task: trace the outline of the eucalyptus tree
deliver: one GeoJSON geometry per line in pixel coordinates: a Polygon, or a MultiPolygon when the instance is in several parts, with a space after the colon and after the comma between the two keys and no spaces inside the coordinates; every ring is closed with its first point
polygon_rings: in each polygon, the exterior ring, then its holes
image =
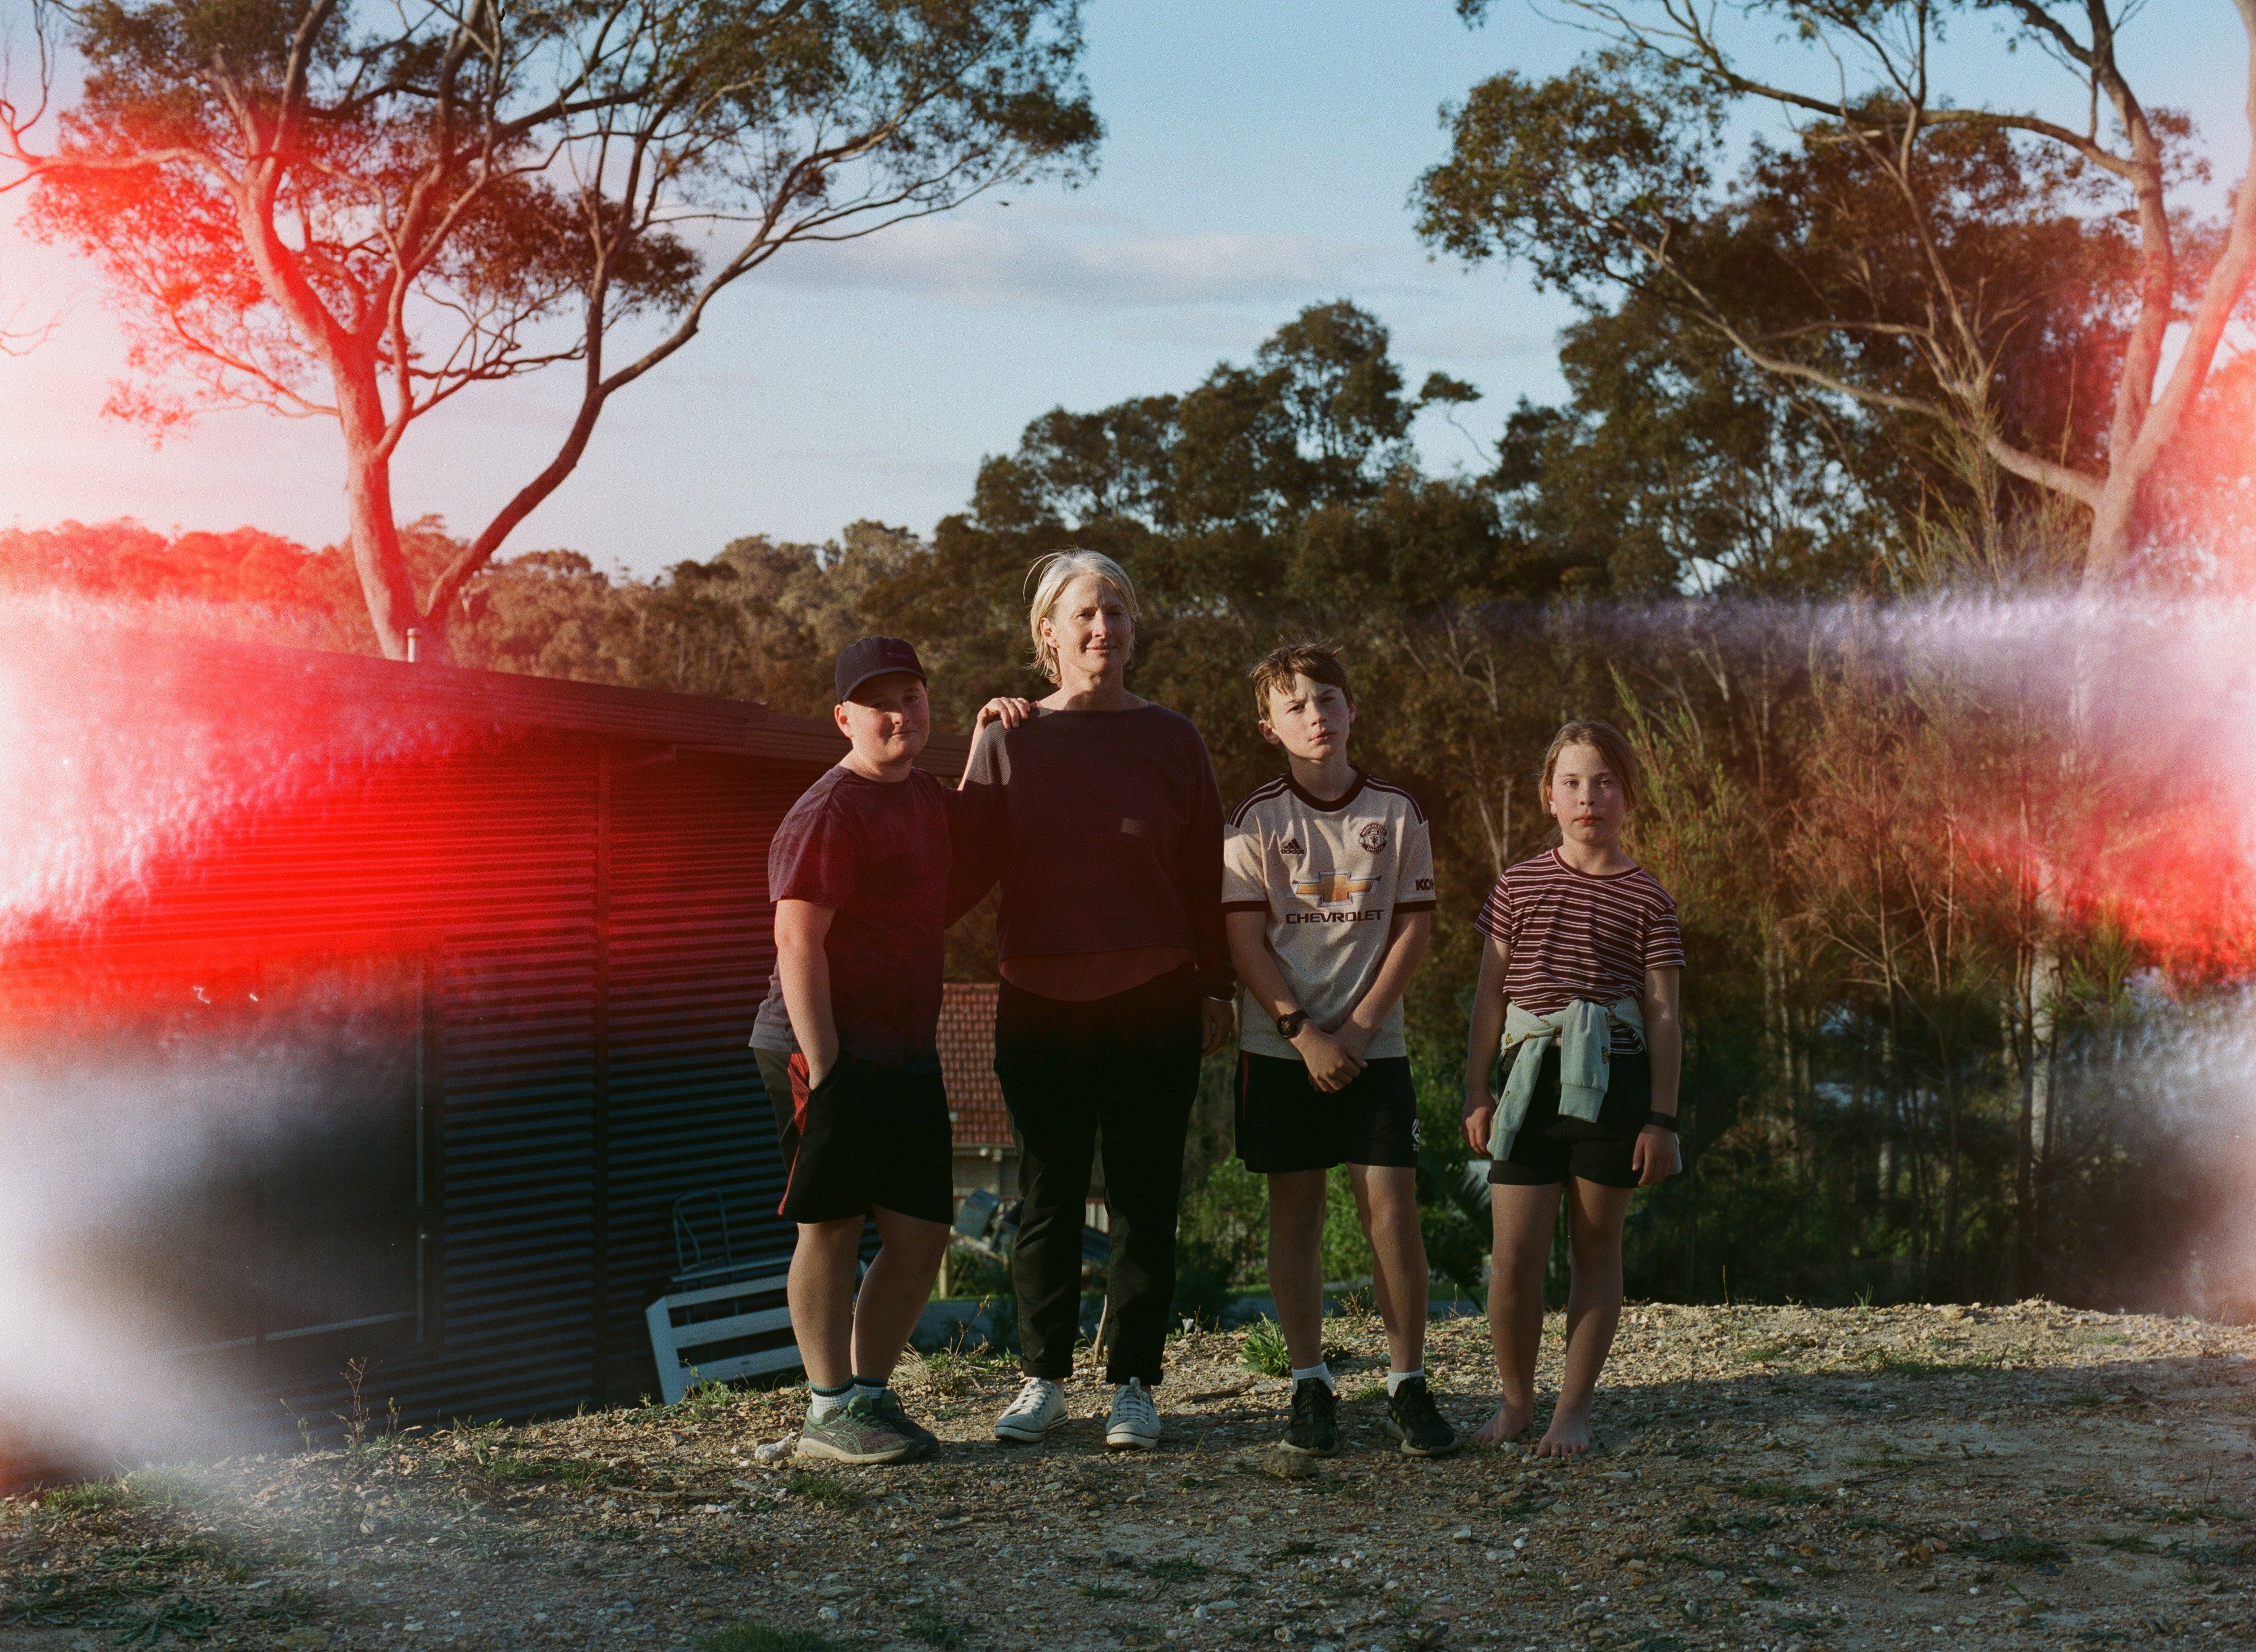
{"type": "MultiPolygon", "coordinates": [[[[1667,304],[1774,381],[1841,405],[1917,422],[2088,512],[2080,578],[2088,594],[2117,587],[2134,566],[2145,490],[2200,401],[2256,268],[2256,191],[2236,187],[2221,221],[2197,214],[2194,193],[2210,176],[2188,117],[2149,102],[2133,85],[2119,43],[2140,0],[1757,0],[1723,9],[1696,0],[1570,0],[1604,43],[1569,73],[1540,81],[1506,72],[1484,81],[1449,113],[1451,153],[1417,185],[1421,234],[1470,259],[1524,257],[1540,280],[1591,304],[1624,291],[1667,304]],[[1998,25],[2002,51],[2024,48],[2062,69],[2067,116],[1993,103],[1978,83],[1948,93],[1937,51],[1946,28],[1998,25]],[[1736,184],[1723,183],[1733,116],[1751,109],[1782,116],[1792,130],[1777,145],[1759,141],[1736,184]],[[1752,66],[1784,65],[1798,39],[1807,81],[1752,66]],[[2024,382],[2048,357],[2052,407],[2024,382]]],[[[2213,0],[2202,10],[2226,46],[2256,67],[2256,0],[2213,0]]],[[[2199,26],[2192,6],[2177,6],[2170,26],[2199,26]]],[[[1485,14],[1489,0],[1458,0],[1469,22],[1485,14]]]]}
{"type": "Polygon", "coordinates": [[[401,657],[412,628],[440,649],[469,580],[579,463],[610,400],[690,344],[720,293],[795,243],[842,242],[955,207],[1006,181],[1087,172],[1101,133],[1081,75],[1080,0],[43,0],[39,14],[42,69],[67,46],[84,60],[83,90],[46,137],[50,73],[33,100],[0,101],[0,161],[33,191],[32,226],[93,257],[130,334],[132,377],[112,409],[160,430],[221,404],[334,419],[341,432],[351,547],[372,625],[385,652],[401,657]],[[467,391],[568,365],[581,390],[548,458],[419,590],[401,550],[392,470],[414,423],[467,391]]]}

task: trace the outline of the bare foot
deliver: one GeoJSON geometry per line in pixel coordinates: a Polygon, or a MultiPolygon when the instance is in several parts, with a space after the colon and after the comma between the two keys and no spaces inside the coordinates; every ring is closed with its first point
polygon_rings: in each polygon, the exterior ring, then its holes
{"type": "Polygon", "coordinates": [[[1484,1446],[1491,1446],[1519,1441],[1530,1428],[1533,1418],[1533,1405],[1516,1409],[1507,1402],[1500,1406],[1472,1437],[1474,1445],[1484,1446]]]}
{"type": "Polygon", "coordinates": [[[1556,1409],[1547,1429],[1533,1452],[1537,1457],[1569,1457],[1585,1455],[1592,1447],[1593,1437],[1587,1414],[1577,1415],[1556,1409]]]}

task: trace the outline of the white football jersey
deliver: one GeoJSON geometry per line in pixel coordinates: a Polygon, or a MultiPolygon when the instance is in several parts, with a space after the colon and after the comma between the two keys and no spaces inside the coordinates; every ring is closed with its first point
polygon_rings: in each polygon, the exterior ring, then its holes
{"type": "MultiPolygon", "coordinates": [[[[1383,962],[1395,914],[1432,910],[1436,904],[1428,826],[1422,810],[1409,792],[1359,771],[1346,795],[1325,804],[1301,790],[1287,774],[1257,787],[1236,808],[1224,834],[1223,910],[1265,912],[1267,943],[1301,1008],[1327,1030],[1343,1022],[1370,989],[1383,962]]],[[[1240,1046],[1255,1053],[1297,1059],[1299,1052],[1277,1032],[1272,1015],[1240,989],[1240,1046]]],[[[1399,1000],[1367,1046],[1367,1058],[1406,1055],[1399,1000]]]]}

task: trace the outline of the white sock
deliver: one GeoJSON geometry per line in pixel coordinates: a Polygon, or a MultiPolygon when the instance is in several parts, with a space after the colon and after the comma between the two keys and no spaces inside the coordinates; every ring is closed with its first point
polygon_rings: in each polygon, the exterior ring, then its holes
{"type": "Polygon", "coordinates": [[[852,1397],[870,1399],[875,1401],[884,1394],[887,1386],[886,1381],[857,1375],[851,1381],[852,1397]]]}
{"type": "Polygon", "coordinates": [[[808,1421],[818,1421],[843,1408],[854,1395],[855,1385],[850,1381],[835,1389],[826,1390],[809,1384],[808,1421]]]}
{"type": "Polygon", "coordinates": [[[1291,1371],[1291,1379],[1295,1385],[1303,1381],[1316,1380],[1322,1381],[1329,1388],[1336,1388],[1336,1384],[1327,1361],[1320,1361],[1316,1366],[1306,1368],[1294,1367],[1291,1371]]]}
{"type": "Polygon", "coordinates": [[[1402,1384],[1414,1378],[1422,1378],[1424,1374],[1422,1366],[1412,1371],[1389,1371],[1386,1377],[1386,1388],[1389,1397],[1392,1397],[1402,1384]]]}

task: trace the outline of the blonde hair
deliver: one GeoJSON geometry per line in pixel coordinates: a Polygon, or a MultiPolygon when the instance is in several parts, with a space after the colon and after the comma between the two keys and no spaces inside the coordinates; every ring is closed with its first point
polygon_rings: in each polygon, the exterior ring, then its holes
{"type": "Polygon", "coordinates": [[[1132,622],[1140,618],[1140,608],[1134,588],[1124,570],[1110,557],[1091,551],[1069,547],[1039,558],[1030,567],[1026,582],[1033,588],[1027,617],[1034,668],[1054,684],[1061,680],[1057,651],[1041,635],[1042,622],[1052,617],[1066,587],[1077,578],[1091,574],[1108,585],[1119,595],[1132,622]]]}
{"type": "Polygon", "coordinates": [[[1588,746],[1598,750],[1621,788],[1626,805],[1633,810],[1639,802],[1642,781],[1641,769],[1629,740],[1609,723],[1594,720],[1569,721],[1554,736],[1543,759],[1540,781],[1539,800],[1547,808],[1547,796],[1559,756],[1569,746],[1588,746]]]}

